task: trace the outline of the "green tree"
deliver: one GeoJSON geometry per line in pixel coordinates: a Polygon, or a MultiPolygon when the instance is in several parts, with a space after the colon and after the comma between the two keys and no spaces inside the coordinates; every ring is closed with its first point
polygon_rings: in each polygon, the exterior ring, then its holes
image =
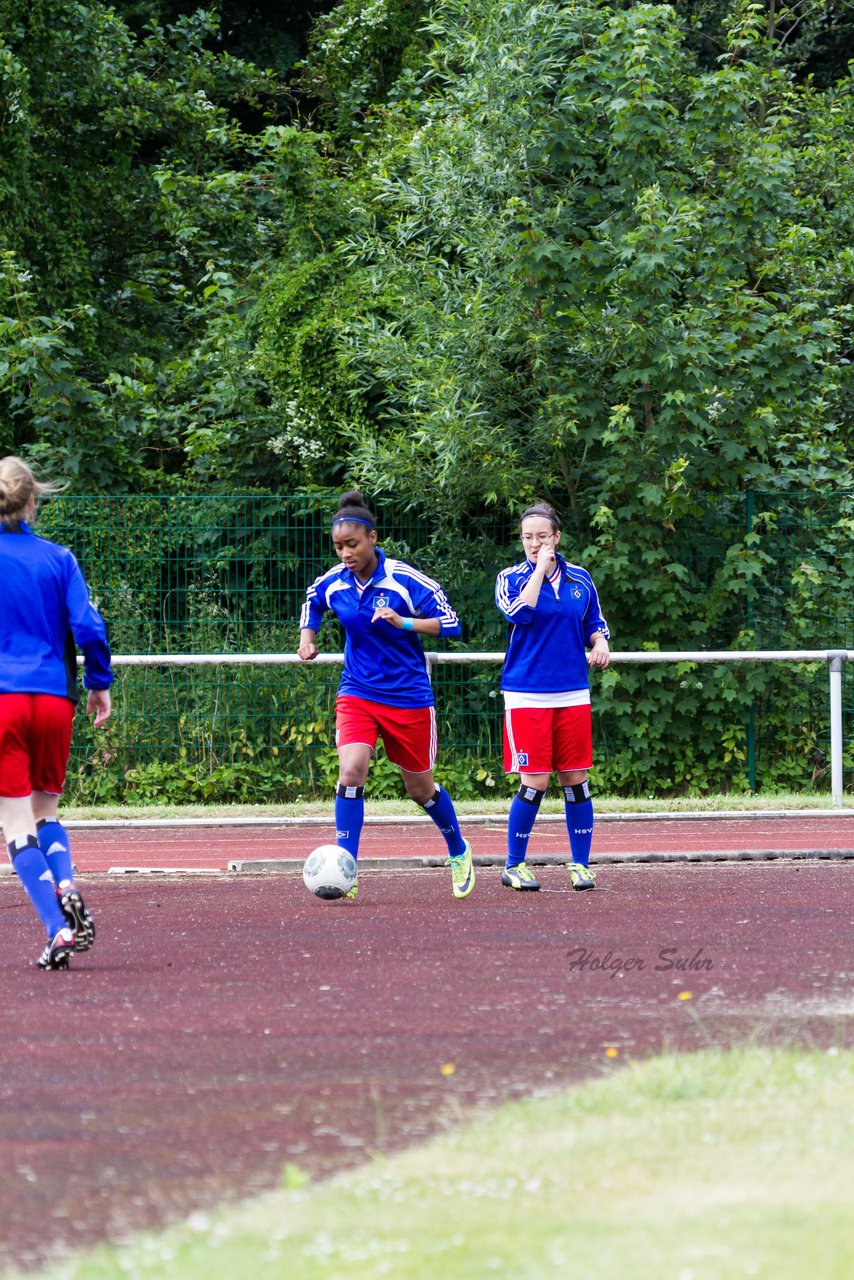
{"type": "Polygon", "coordinates": [[[519,506],[537,492],[548,494],[582,532],[582,549],[612,600],[623,632],[648,639],[709,630],[715,619],[699,615],[679,538],[680,523],[713,497],[741,489],[851,483],[852,177],[846,158],[854,105],[849,83],[820,93],[780,62],[760,5],[736,4],[727,23],[725,54],[713,71],[697,65],[677,9],[665,5],[445,2],[432,9],[430,56],[402,74],[377,118],[363,161],[345,182],[339,157],[327,156],[329,216],[349,229],[284,285],[273,281],[261,307],[262,350],[290,352],[293,331],[312,316],[328,314],[323,365],[281,360],[274,370],[292,398],[356,396],[363,414],[351,435],[352,472],[374,491],[432,500],[455,526],[491,502],[519,506]],[[287,291],[287,326],[275,319],[282,288],[287,291]]]}
{"type": "Polygon", "coordinates": [[[168,29],[150,23],[137,37],[112,8],[64,0],[0,0],[0,246],[6,305],[0,323],[0,402],[6,447],[25,451],[87,487],[118,489],[165,482],[183,472],[188,455],[195,467],[203,432],[211,420],[249,431],[263,413],[252,377],[237,380],[242,318],[257,293],[258,265],[283,247],[278,207],[275,128],[250,137],[235,121],[235,110],[261,111],[281,91],[273,77],[209,47],[217,31],[217,19],[203,10],[179,18],[168,29]]]}

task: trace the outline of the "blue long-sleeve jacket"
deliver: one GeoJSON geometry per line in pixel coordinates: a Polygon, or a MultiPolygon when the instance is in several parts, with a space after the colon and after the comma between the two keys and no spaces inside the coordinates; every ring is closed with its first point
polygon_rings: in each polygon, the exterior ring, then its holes
{"type": "Polygon", "coordinates": [[[384,551],[377,549],[378,566],[371,578],[360,590],[354,573],[341,564],[317,578],[309,589],[300,616],[300,627],[319,631],[326,609],[335,612],[345,631],[344,669],[338,692],[392,706],[414,708],[435,705],[426,667],[426,657],[417,633],[400,630],[384,620],[370,622],[376,608],[390,607],[402,617],[439,618],[442,637],[456,637],[462,632],[459,620],[438,583],[407,563],[386,557],[384,551]]]}
{"type": "Polygon", "coordinates": [[[106,689],[112,684],[111,659],[104,621],[90,600],[87,585],[71,550],[35,535],[24,521],[17,531],[10,531],[0,524],[0,693],[42,693],[78,700],[75,643],[84,654],[84,686],[88,689],[106,689]]]}
{"type": "Polygon", "coordinates": [[[535,609],[526,605],[520,596],[534,572],[535,565],[527,560],[503,570],[497,577],[495,597],[497,606],[510,625],[501,688],[509,692],[547,693],[582,690],[590,687],[586,649],[595,633],[599,632],[607,639],[610,635],[592,579],[586,571],[556,555],[560,570],[557,594],[549,582],[543,582],[535,609]]]}

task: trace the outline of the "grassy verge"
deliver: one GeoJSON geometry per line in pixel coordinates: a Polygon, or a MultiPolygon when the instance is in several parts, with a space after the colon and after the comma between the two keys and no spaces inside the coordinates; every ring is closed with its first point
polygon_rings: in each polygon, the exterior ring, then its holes
{"type": "Polygon", "coordinates": [[[849,1192],[854,1183],[854,1054],[742,1049],[653,1059],[554,1097],[511,1105],[424,1146],[314,1186],[299,1187],[298,1171],[286,1170],[286,1189],[214,1214],[195,1214],[183,1225],[116,1250],[103,1248],[46,1274],[64,1280],[105,1280],[109,1277],[268,1280],[370,1280],[383,1275],[415,1280],[481,1280],[488,1275],[533,1280],[731,1280],[742,1275],[766,1280],[847,1280],[854,1272],[854,1233],[849,1192]]]}
{"type": "MultiPolygon", "coordinates": [[[[730,811],[762,813],[771,810],[830,810],[830,794],[775,793],[758,796],[723,795],[669,798],[595,796],[596,811],[600,814],[713,812],[730,811]]],[[[136,818],[309,817],[329,817],[331,812],[331,800],[277,805],[209,805],[89,806],[63,805],[64,818],[75,820],[136,818]]],[[[368,816],[411,816],[416,810],[410,801],[402,800],[368,800],[368,816]]],[[[510,801],[475,800],[458,804],[459,811],[464,814],[506,816],[510,801]]],[[[555,798],[544,801],[543,812],[563,812],[563,802],[555,798]]],[[[854,797],[848,797],[845,804],[854,812],[854,797]]]]}

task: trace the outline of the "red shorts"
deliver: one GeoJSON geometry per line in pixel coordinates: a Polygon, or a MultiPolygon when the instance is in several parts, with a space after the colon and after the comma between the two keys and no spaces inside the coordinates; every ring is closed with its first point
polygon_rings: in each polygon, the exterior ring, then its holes
{"type": "Polygon", "coordinates": [[[365,743],[373,750],[376,746],[377,738],[381,736],[388,758],[392,763],[408,772],[419,773],[432,770],[438,752],[435,707],[399,708],[349,695],[340,695],[336,702],[336,747],[365,743]]]}
{"type": "Polygon", "coordinates": [[[64,787],[76,704],[65,698],[44,694],[0,693],[0,796],[11,798],[27,797],[35,790],[59,795],[64,787]]]}
{"type": "Polygon", "coordinates": [[[504,768],[507,773],[539,774],[560,771],[586,770],[592,766],[592,716],[590,704],[552,708],[517,708],[505,710],[504,725],[504,768]]]}

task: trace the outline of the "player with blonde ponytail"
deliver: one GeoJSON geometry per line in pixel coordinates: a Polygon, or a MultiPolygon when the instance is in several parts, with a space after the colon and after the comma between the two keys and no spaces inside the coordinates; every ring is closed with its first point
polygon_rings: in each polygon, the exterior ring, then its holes
{"type": "Polygon", "coordinates": [[[91,602],[85,581],[71,551],[34,534],[31,527],[40,497],[57,491],[58,487],[39,480],[23,460],[10,455],[0,460],[0,821],[12,864],[47,932],[47,942],[37,962],[41,969],[66,969],[72,952],[89,950],[96,936],[93,920],[75,883],[67,831],[58,820],[58,804],[65,780],[77,693],[76,644],[83,652],[87,708],[97,728],[110,716],[111,657],[103,620],[91,602]]]}

